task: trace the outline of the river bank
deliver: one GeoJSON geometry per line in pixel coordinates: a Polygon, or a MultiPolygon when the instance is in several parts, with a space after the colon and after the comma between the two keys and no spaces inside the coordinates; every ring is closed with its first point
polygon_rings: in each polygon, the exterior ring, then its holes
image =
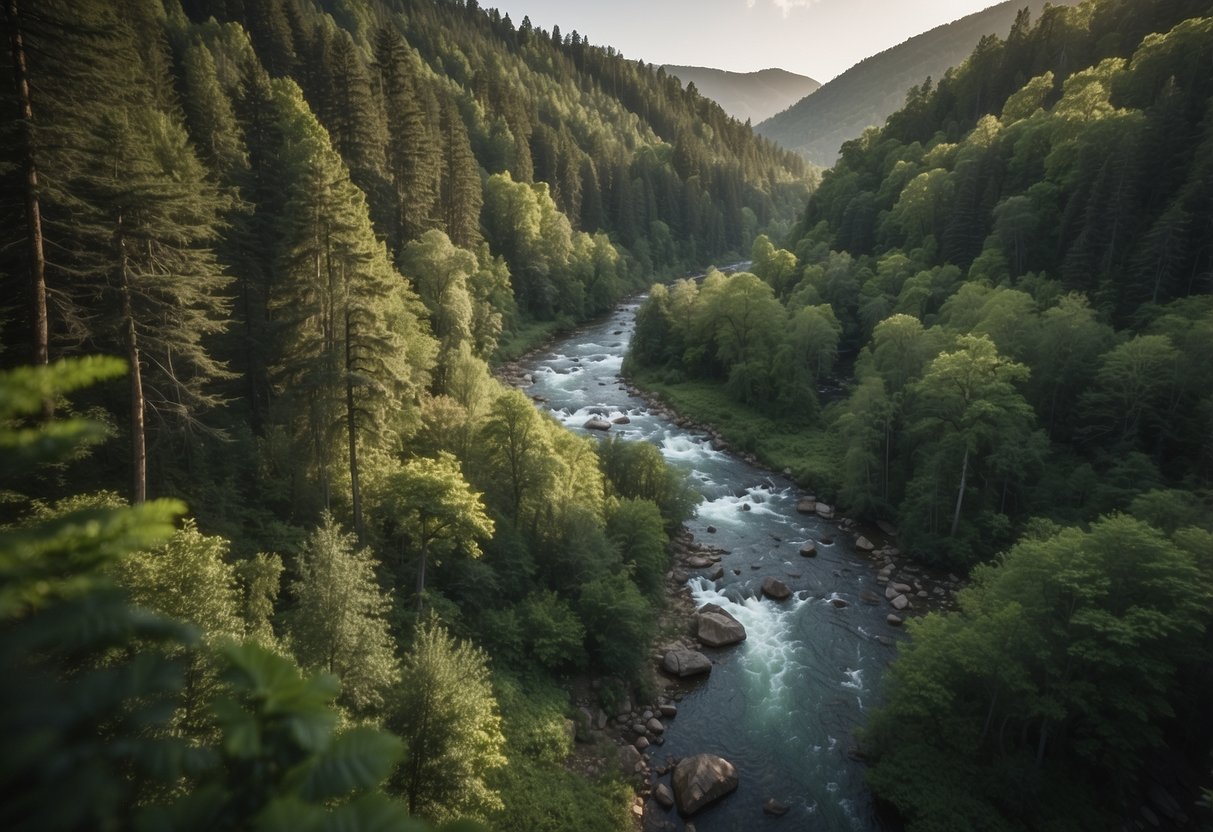
{"type": "Polygon", "coordinates": [[[604,435],[584,427],[593,418],[629,417],[606,432],[654,444],[704,497],[698,512],[675,542],[674,565],[667,577],[668,612],[651,654],[655,683],[642,702],[621,701],[589,686],[575,692],[583,739],[572,765],[592,776],[621,754],[639,793],[632,814],[653,828],[682,829],[683,818],[657,801],[671,761],[703,753],[717,754],[736,763],[741,783],[736,792],[693,819],[699,832],[722,832],[744,827],[761,815],[768,799],[789,807],[788,828],[810,823],[838,829],[881,830],[890,828],[879,816],[868,793],[854,735],[870,706],[880,701],[880,679],[901,630],[889,622],[892,598],[901,597],[910,616],[943,602],[942,594],[877,531],[858,530],[815,503],[805,512],[807,492],[786,477],[729,452],[707,425],[696,423],[624,384],[619,374],[638,305],[632,301],[610,315],[497,370],[499,376],[517,385],[556,419],[581,435],[604,435]],[[714,602],[744,624],[748,639],[730,648],[700,648],[712,663],[707,681],[689,685],[669,679],[658,667],[667,647],[690,647],[692,611],[714,602]],[[767,579],[783,582],[790,592],[786,601],[761,600],[761,586],[767,579]],[[599,708],[600,701],[616,701],[612,708],[599,708]],[[660,732],[649,726],[651,718],[661,723],[660,732]]]}

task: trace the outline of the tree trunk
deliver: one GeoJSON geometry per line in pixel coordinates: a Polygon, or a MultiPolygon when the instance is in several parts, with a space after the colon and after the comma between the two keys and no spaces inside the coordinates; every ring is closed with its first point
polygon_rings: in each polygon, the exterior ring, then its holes
{"type": "Polygon", "coordinates": [[[416,607],[418,614],[422,613],[426,574],[426,568],[428,557],[428,539],[427,518],[423,515],[420,519],[421,532],[420,537],[421,548],[416,587],[416,594],[417,598],[416,607]]]}
{"type": "Polygon", "coordinates": [[[346,415],[348,431],[349,459],[351,482],[351,499],[355,533],[361,545],[364,541],[364,536],[357,447],[357,435],[351,347],[351,331],[348,308],[345,315],[345,334],[344,343],[345,361],[346,415]]]}
{"type": "MultiPolygon", "coordinates": [[[[6,0],[4,10],[9,28],[13,75],[19,117],[24,129],[24,150],[22,163],[28,261],[31,296],[33,332],[32,358],[34,365],[46,365],[49,361],[49,332],[45,276],[45,264],[33,127],[33,114],[25,50],[19,15],[18,0],[6,0]]],[[[44,405],[45,416],[50,417],[53,404],[49,399],[44,405]]]]}
{"type": "Polygon", "coordinates": [[[962,461],[962,471],[955,509],[949,537],[955,537],[957,532],[960,518],[967,477],[967,464],[969,456],[969,450],[966,446],[962,461]]]}
{"type": "Polygon", "coordinates": [[[145,401],[142,384],[139,348],[130,291],[126,244],[121,231],[121,217],[119,217],[119,231],[116,239],[119,257],[119,272],[126,345],[130,366],[131,434],[132,482],[132,503],[139,504],[146,500],[146,470],[147,460],[144,416],[145,412],[145,401]]]}

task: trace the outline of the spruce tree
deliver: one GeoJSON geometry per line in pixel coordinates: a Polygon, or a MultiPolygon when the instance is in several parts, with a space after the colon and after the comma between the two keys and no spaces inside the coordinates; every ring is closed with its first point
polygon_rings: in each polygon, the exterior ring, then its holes
{"type": "Polygon", "coordinates": [[[480,239],[479,224],[483,196],[478,166],[472,151],[466,127],[456,104],[449,98],[444,98],[441,105],[442,169],[439,208],[445,229],[452,242],[463,248],[474,248],[480,239]]]}
{"type": "Polygon", "coordinates": [[[349,181],[347,171],[292,82],[276,82],[275,97],[292,189],[279,229],[284,241],[271,308],[282,326],[277,346],[276,382],[282,395],[283,414],[321,486],[323,504],[331,504],[331,484],[338,457],[334,441],[337,433],[345,433],[351,507],[356,533],[363,533],[359,454],[360,443],[389,437],[410,393],[425,383],[435,350],[432,339],[420,328],[421,303],[389,264],[383,245],[374,238],[363,194],[349,181]]]}

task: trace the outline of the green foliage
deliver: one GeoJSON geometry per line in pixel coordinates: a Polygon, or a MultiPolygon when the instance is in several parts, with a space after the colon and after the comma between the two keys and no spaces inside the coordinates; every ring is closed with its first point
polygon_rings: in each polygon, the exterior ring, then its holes
{"type": "Polygon", "coordinates": [[[653,612],[634,583],[627,580],[620,580],[618,576],[606,575],[589,582],[581,587],[577,605],[579,616],[584,622],[589,638],[591,653],[596,665],[604,674],[628,677],[635,676],[648,653],[647,646],[654,633],[655,623],[653,612]]]}
{"type": "Polygon", "coordinates": [[[408,803],[410,813],[437,820],[453,817],[486,818],[501,807],[500,795],[485,781],[490,771],[508,763],[502,753],[504,741],[484,651],[468,643],[457,641],[433,618],[416,629],[414,641],[406,655],[388,722],[406,742],[406,753],[393,778],[408,803]]]}
{"type": "Polygon", "coordinates": [[[599,464],[610,494],[632,501],[645,501],[656,506],[667,530],[672,530],[693,515],[695,506],[700,499],[677,469],[667,464],[659,449],[647,443],[629,442],[611,436],[597,445],[599,464]]]}
{"type": "Polygon", "coordinates": [[[297,577],[291,587],[295,602],[287,616],[291,647],[301,666],[334,674],[341,682],[341,703],[359,715],[383,714],[388,705],[388,695],[396,680],[398,663],[388,621],[391,599],[380,589],[375,572],[375,561],[369,550],[356,548],[356,536],[344,532],[331,514],[325,513],[300,552],[296,564],[297,577]]]}
{"type": "Polygon", "coordinates": [[[649,500],[625,498],[612,503],[609,509],[606,527],[606,534],[618,548],[624,564],[629,567],[633,580],[645,595],[655,601],[659,600],[663,589],[665,575],[670,565],[670,558],[667,552],[668,538],[665,532],[662,515],[657,505],[649,500]]]}
{"type": "Polygon", "coordinates": [[[929,615],[911,625],[912,638],[889,673],[889,701],[872,719],[864,736],[878,758],[870,779],[879,794],[894,803],[916,829],[1007,828],[1105,828],[1110,809],[1099,795],[1105,784],[1127,786],[1134,781],[1143,752],[1162,743],[1164,722],[1174,715],[1171,691],[1178,674],[1209,659],[1197,636],[1209,626],[1207,574],[1202,577],[1194,555],[1138,520],[1116,515],[1098,522],[1088,531],[1053,528],[1023,539],[997,564],[978,569],[973,585],[961,594],[961,612],[929,615]]]}

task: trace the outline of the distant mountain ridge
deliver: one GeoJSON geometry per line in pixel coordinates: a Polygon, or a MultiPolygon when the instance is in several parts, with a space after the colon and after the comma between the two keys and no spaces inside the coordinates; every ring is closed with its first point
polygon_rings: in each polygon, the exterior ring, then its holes
{"type": "MultiPolygon", "coordinates": [[[[836,161],[841,144],[860,135],[869,126],[879,126],[905,103],[906,92],[929,77],[937,81],[949,69],[966,59],[982,36],[994,34],[1005,38],[1019,10],[1028,6],[1034,21],[1045,5],[1045,0],[1009,0],[935,28],[863,60],[789,108],[755,125],[756,132],[801,155],[814,164],[829,168],[836,161]]],[[[1077,5],[1078,0],[1057,0],[1051,5],[1077,5]]]]}
{"type": "Polygon", "coordinates": [[[777,68],[764,69],[756,72],[740,73],[711,68],[670,65],[662,66],[667,74],[677,76],[684,84],[693,83],[701,94],[715,101],[729,114],[741,121],[749,119],[755,123],[773,116],[821,87],[821,83],[811,78],[777,68]]]}

